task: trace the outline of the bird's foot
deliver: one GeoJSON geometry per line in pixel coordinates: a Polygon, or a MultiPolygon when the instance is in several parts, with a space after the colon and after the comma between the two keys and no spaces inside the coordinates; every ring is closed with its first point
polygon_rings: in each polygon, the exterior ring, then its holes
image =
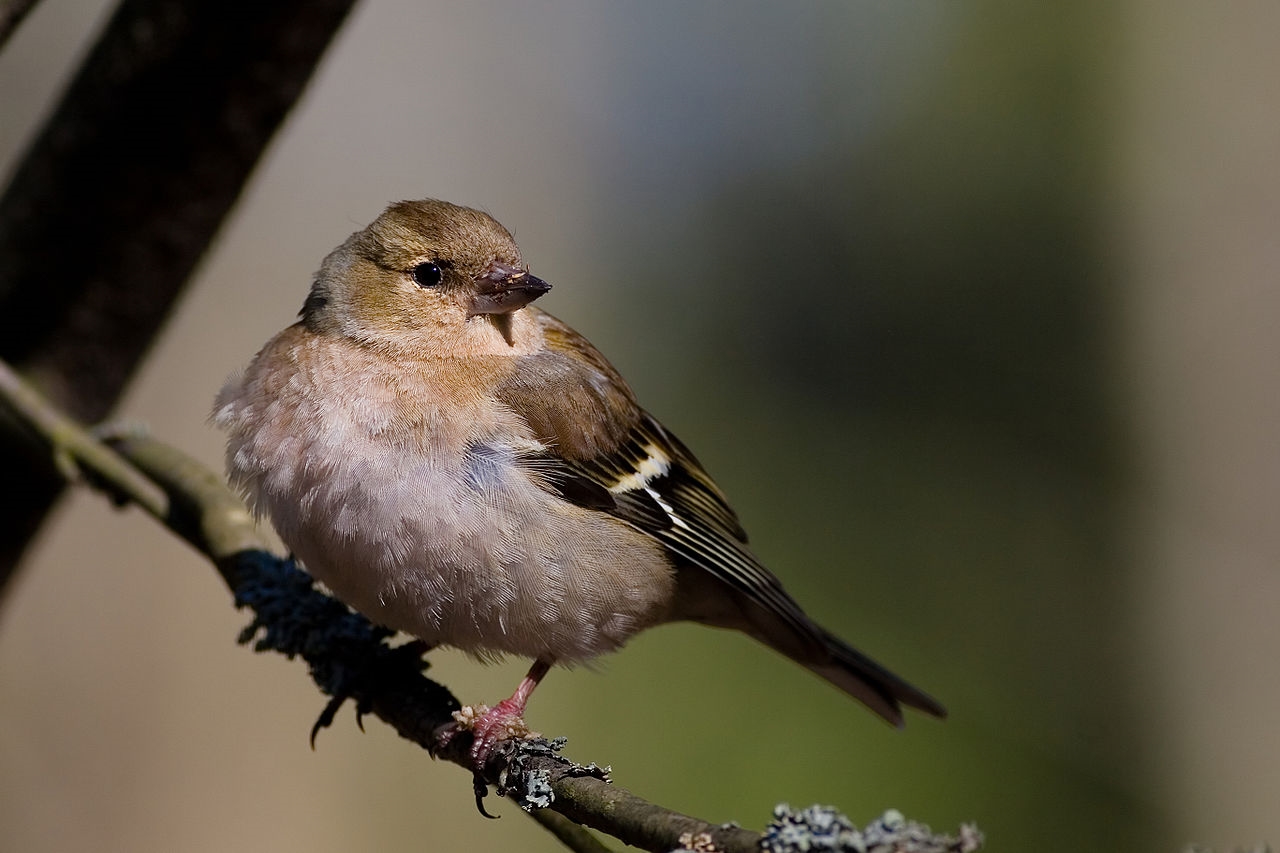
{"type": "Polygon", "coordinates": [[[445,744],[461,731],[470,731],[473,736],[470,755],[474,767],[478,770],[483,769],[495,747],[502,742],[513,739],[527,740],[540,737],[539,733],[531,730],[522,718],[523,703],[507,699],[491,707],[486,705],[464,706],[453,714],[455,722],[443,739],[445,744]]]}

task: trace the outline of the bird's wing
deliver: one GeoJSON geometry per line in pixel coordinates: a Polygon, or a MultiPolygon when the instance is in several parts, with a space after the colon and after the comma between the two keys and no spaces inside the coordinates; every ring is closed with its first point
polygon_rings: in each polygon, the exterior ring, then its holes
{"type": "Polygon", "coordinates": [[[678,564],[702,569],[752,602],[763,607],[794,629],[806,642],[819,643],[817,629],[767,568],[763,567],[746,546],[747,538],[737,517],[714,482],[683,444],[645,412],[616,451],[587,460],[573,461],[558,458],[550,468],[553,488],[572,501],[572,489],[566,490],[564,484],[588,481],[605,489],[613,505],[601,503],[595,507],[625,521],[660,542],[678,564]]]}
{"type": "MultiPolygon", "coordinates": [[[[902,725],[901,702],[941,717],[947,713],[938,702],[816,625],[747,548],[745,532],[724,496],[693,454],[655,419],[640,408],[625,381],[593,346],[570,328],[544,312],[530,308],[543,327],[547,348],[524,359],[497,390],[498,397],[528,424],[545,449],[526,457],[530,471],[547,489],[573,504],[618,518],[661,544],[675,567],[692,570],[722,586],[742,609],[743,624],[734,624],[858,698],[891,723],[902,725]]],[[[706,591],[706,585],[695,579],[690,588],[706,591]]]]}
{"type": "Polygon", "coordinates": [[[498,392],[500,397],[529,423],[547,449],[529,459],[530,467],[540,475],[546,485],[568,501],[621,519],[662,544],[676,564],[700,568],[786,623],[807,643],[822,646],[820,631],[746,546],[747,535],[722,492],[684,444],[638,406],[626,383],[589,342],[547,313],[538,311],[549,346],[529,359],[498,392]]]}

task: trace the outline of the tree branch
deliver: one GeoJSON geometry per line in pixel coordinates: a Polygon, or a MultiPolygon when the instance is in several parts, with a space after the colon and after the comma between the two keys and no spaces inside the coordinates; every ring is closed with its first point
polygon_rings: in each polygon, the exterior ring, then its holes
{"type": "Polygon", "coordinates": [[[611,853],[608,847],[602,844],[587,830],[550,809],[538,809],[531,812],[531,817],[554,835],[569,849],[577,853],[611,853]]]}
{"type": "Polygon", "coordinates": [[[35,5],[36,0],[0,0],[0,49],[4,45],[25,17],[35,5]]]}
{"type": "MultiPolygon", "coordinates": [[[[354,700],[358,719],[370,712],[433,755],[472,770],[466,733],[443,739],[460,704],[445,687],[423,676],[425,644],[415,641],[392,647],[393,632],[375,625],[314,588],[312,579],[290,562],[268,554],[249,512],[218,476],[183,453],[136,430],[88,430],[54,408],[0,360],[0,403],[57,458],[65,459],[58,471],[106,491],[113,499],[133,501],[212,560],[234,595],[237,606],[251,608],[256,616],[240,637],[260,651],[272,650],[305,660],[320,690],[333,698],[322,714],[316,730],[329,724],[344,700],[354,700]]],[[[980,848],[981,836],[964,826],[958,837],[936,836],[890,812],[865,830],[857,830],[835,811],[816,807],[799,813],[780,806],[765,834],[710,822],[662,808],[610,783],[600,767],[576,765],[559,755],[563,740],[507,741],[477,776],[478,798],[489,785],[520,804],[572,850],[595,853],[606,849],[581,826],[597,829],[630,845],[651,851],[696,850],[736,853],[821,849],[871,852],[966,853],[980,848]],[[817,837],[827,839],[826,846],[814,846],[817,837]]]]}
{"type": "MultiPolygon", "coordinates": [[[[234,202],[263,151],[295,102],[355,0],[290,0],[253,6],[216,0],[122,0],[60,102],[18,166],[0,202],[0,357],[21,368],[55,404],[85,422],[105,418],[234,202]]],[[[27,500],[0,519],[0,590],[62,486],[59,477],[0,432],[0,469],[27,500]]],[[[30,5],[19,0],[0,0],[0,37],[30,5]]]]}

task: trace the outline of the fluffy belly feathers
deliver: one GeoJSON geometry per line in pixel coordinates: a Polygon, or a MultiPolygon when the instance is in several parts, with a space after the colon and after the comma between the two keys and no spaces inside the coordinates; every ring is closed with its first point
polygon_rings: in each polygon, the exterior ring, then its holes
{"type": "Polygon", "coordinates": [[[584,523],[588,512],[541,488],[516,445],[529,445],[528,439],[472,441],[464,453],[442,457],[433,452],[429,434],[417,448],[385,446],[378,431],[353,420],[353,411],[290,405],[278,396],[262,407],[227,404],[218,409],[214,421],[229,432],[228,468],[256,511],[270,517],[282,539],[310,572],[345,602],[377,623],[487,658],[509,653],[570,663],[615,649],[638,630],[665,620],[674,585],[673,570],[652,541],[622,522],[595,514],[593,525],[584,523]]]}

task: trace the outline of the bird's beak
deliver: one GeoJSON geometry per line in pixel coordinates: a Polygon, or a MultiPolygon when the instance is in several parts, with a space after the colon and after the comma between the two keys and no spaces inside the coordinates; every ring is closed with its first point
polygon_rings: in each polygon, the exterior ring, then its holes
{"type": "Polygon", "coordinates": [[[548,291],[551,285],[525,271],[494,262],[486,272],[476,278],[476,293],[471,310],[471,314],[506,314],[522,308],[548,291]]]}

